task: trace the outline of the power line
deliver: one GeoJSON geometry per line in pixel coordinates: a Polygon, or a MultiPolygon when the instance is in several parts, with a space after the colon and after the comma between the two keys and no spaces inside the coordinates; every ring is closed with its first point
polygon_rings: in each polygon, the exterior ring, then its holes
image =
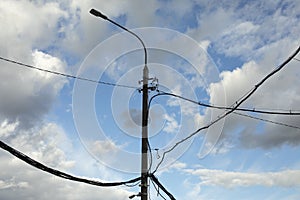
{"type": "Polygon", "coordinates": [[[259,87],[267,80],[271,77],[278,72],[287,64],[298,54],[300,50],[300,45],[295,52],[289,57],[280,65],[271,72],[268,74],[260,81],[248,92],[241,98],[237,101],[236,102],[232,108],[221,115],[220,115],[214,120],[209,123],[205,126],[201,127],[200,128],[181,140],[176,143],[168,150],[163,153],[162,158],[158,164],[153,172],[153,174],[156,172],[164,160],[167,153],[168,153],[174,150],[177,146],[186,141],[197,134],[201,131],[207,129],[211,126],[215,124],[225,117],[233,112],[244,102],[251,96],[252,96],[259,87]]]}
{"type": "Polygon", "coordinates": [[[159,189],[160,187],[164,192],[167,196],[168,195],[171,200],[176,200],[174,196],[163,186],[155,176],[152,172],[152,174],[149,174],[150,179],[155,182],[159,189]]]}
{"type": "Polygon", "coordinates": [[[149,142],[149,139],[147,139],[147,144],[150,156],[150,160],[148,170],[148,172],[149,174],[152,167],[153,160],[153,156],[151,146],[149,142]]]}
{"type": "Polygon", "coordinates": [[[13,148],[1,141],[0,142],[0,147],[19,159],[36,168],[56,176],[61,178],[66,179],[77,182],[80,182],[92,185],[104,187],[108,187],[124,185],[131,184],[137,182],[141,180],[141,177],[136,178],[126,181],[105,183],[93,180],[91,180],[74,176],[57,170],[49,167],[33,159],[19,151],[13,148]]]}
{"type": "Polygon", "coordinates": [[[0,56],[0,59],[7,62],[15,64],[29,68],[45,72],[57,75],[62,76],[69,78],[76,79],[80,80],[94,83],[99,84],[107,85],[111,86],[127,88],[134,89],[138,89],[137,87],[125,85],[112,83],[108,82],[100,81],[95,80],[82,77],[76,76],[69,74],[45,69],[31,65],[27,64],[21,62],[6,58],[0,56]]]}
{"type": "Polygon", "coordinates": [[[246,117],[253,119],[262,121],[274,124],[283,126],[291,128],[300,129],[300,127],[292,125],[287,124],[280,122],[273,121],[268,119],[264,119],[259,117],[249,115],[242,113],[237,112],[233,112],[234,114],[246,117]]]}
{"type": "Polygon", "coordinates": [[[135,183],[131,184],[126,184],[128,183],[124,184],[124,185],[128,187],[134,187],[140,184],[141,181],[140,180],[135,183]]]}
{"type": "Polygon", "coordinates": [[[300,62],[300,59],[294,58],[293,59],[300,62]]]}
{"type": "Polygon", "coordinates": [[[159,187],[156,188],[156,187],[153,180],[151,179],[150,179],[153,185],[153,186],[157,192],[157,195],[164,199],[165,200],[167,199],[159,192],[159,187]]]}
{"type": "MultiPolygon", "coordinates": [[[[171,96],[182,99],[195,104],[205,107],[218,109],[225,110],[230,110],[233,108],[231,107],[221,106],[213,105],[195,101],[179,95],[171,93],[160,91],[158,91],[160,92],[152,97],[154,98],[158,96],[162,96],[166,95],[167,96],[171,96]]],[[[254,108],[253,109],[243,108],[238,108],[235,110],[239,111],[250,112],[263,114],[278,115],[300,115],[300,112],[297,112],[293,110],[289,110],[285,112],[281,112],[268,110],[262,110],[254,108]]]]}

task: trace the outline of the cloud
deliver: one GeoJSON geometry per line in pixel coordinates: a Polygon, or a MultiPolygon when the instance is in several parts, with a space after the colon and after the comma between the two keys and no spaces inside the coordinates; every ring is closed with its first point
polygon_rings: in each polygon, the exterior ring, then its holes
{"type": "MultiPolygon", "coordinates": [[[[21,130],[15,126],[10,129],[6,129],[8,132],[8,134],[3,134],[1,138],[3,140],[15,147],[19,150],[40,161],[46,163],[50,166],[55,167],[59,167],[65,169],[72,167],[74,163],[73,161],[67,161],[64,152],[64,148],[72,147],[69,140],[66,136],[62,128],[56,124],[52,123],[44,123],[28,130],[21,130]]],[[[10,124],[6,124],[7,127],[11,126],[10,124]]]]}
{"type": "Polygon", "coordinates": [[[177,133],[179,131],[180,127],[177,121],[176,120],[174,115],[170,116],[172,115],[165,114],[164,117],[165,121],[166,119],[165,128],[164,126],[163,131],[167,132],[168,133],[177,133]]]}
{"type": "Polygon", "coordinates": [[[276,172],[259,173],[243,172],[232,172],[220,170],[200,169],[195,170],[186,170],[187,173],[194,175],[199,177],[201,181],[200,185],[219,186],[226,188],[243,187],[257,186],[274,187],[282,187],[286,188],[295,187],[299,187],[300,185],[298,181],[300,177],[300,170],[288,170],[276,172]]]}
{"type": "MultiPolygon", "coordinates": [[[[0,76],[1,80],[0,89],[1,98],[0,102],[1,140],[6,142],[36,159],[52,167],[56,167],[60,169],[69,169],[74,165],[74,161],[66,159],[65,150],[61,146],[65,145],[66,149],[70,145],[67,141],[62,129],[54,123],[44,123],[44,118],[48,113],[52,107],[61,89],[67,81],[61,77],[7,63],[1,61],[0,76]]],[[[1,13],[1,20],[3,23],[3,30],[0,34],[1,41],[6,41],[0,44],[0,48],[1,56],[11,58],[49,70],[53,70],[64,72],[66,67],[64,62],[57,57],[40,50],[46,48],[52,43],[56,36],[56,23],[60,17],[62,17],[66,14],[60,10],[57,3],[48,3],[40,5],[26,1],[2,1],[0,5],[1,13]]],[[[27,165],[3,151],[0,152],[1,167],[0,196],[5,199],[16,199],[20,198],[29,199],[33,198],[38,199],[51,195],[46,194],[54,183],[52,177],[38,171],[27,165]],[[46,181],[41,184],[42,180],[46,181]]]]}
{"type": "Polygon", "coordinates": [[[168,170],[172,169],[179,170],[183,169],[187,167],[187,164],[179,161],[177,161],[175,162],[167,168],[168,170]]]}
{"type": "Polygon", "coordinates": [[[15,182],[14,180],[8,181],[10,180],[4,181],[0,180],[0,190],[5,189],[18,189],[27,188],[28,186],[28,182],[15,182]]]}
{"type": "Polygon", "coordinates": [[[136,130],[137,126],[139,129],[142,125],[142,110],[138,109],[136,109],[132,108],[127,111],[124,111],[121,115],[122,118],[124,122],[123,122],[125,127],[127,127],[131,129],[135,128],[136,130]]]}
{"type": "Polygon", "coordinates": [[[0,191],[1,198],[9,200],[18,199],[30,200],[31,199],[42,199],[49,200],[54,198],[60,200],[65,199],[70,200],[85,199],[90,200],[99,199],[99,197],[107,199],[127,199],[130,193],[123,189],[116,190],[113,188],[102,188],[73,182],[60,179],[52,176],[52,175],[41,172],[25,164],[18,160],[14,160],[12,161],[10,156],[4,155],[1,152],[1,161],[5,161],[6,164],[1,164],[0,166],[1,170],[4,170],[2,174],[1,172],[0,191]]]}
{"type": "Polygon", "coordinates": [[[5,0],[1,2],[0,8],[2,13],[1,18],[3,31],[0,34],[0,39],[5,42],[1,43],[0,47],[0,51],[2,55],[4,54],[10,57],[17,58],[21,58],[25,61],[28,61],[28,53],[34,46],[41,49],[46,48],[54,42],[57,36],[57,24],[60,18],[66,17],[66,13],[60,9],[59,4],[55,2],[51,2],[40,4],[31,1],[11,1],[5,0]],[[32,20],[34,16],[34,20],[32,20]]]}
{"type": "MultiPolygon", "coordinates": [[[[0,93],[2,97],[0,101],[0,115],[9,121],[14,122],[18,122],[21,127],[31,128],[35,124],[49,111],[60,91],[66,82],[66,79],[55,75],[30,69],[25,69],[24,67],[16,66],[11,64],[3,63],[3,64],[0,70],[0,78],[2,79],[2,83],[0,87],[0,93]]],[[[31,55],[33,64],[37,66],[46,67],[44,69],[64,72],[65,65],[61,60],[48,54],[35,50],[31,55]]]]}
{"type": "Polygon", "coordinates": [[[233,24],[232,27],[228,28],[228,30],[223,32],[220,37],[219,41],[218,41],[216,46],[218,51],[220,52],[224,52],[226,56],[241,56],[241,52],[244,52],[246,56],[247,55],[246,53],[250,52],[257,47],[255,46],[261,42],[259,41],[255,41],[259,39],[256,34],[259,27],[259,25],[255,25],[251,22],[247,22],[242,22],[238,24],[233,24]]]}
{"type": "Polygon", "coordinates": [[[194,38],[199,41],[204,39],[208,39],[212,42],[211,46],[220,54],[222,54],[228,57],[239,57],[246,61],[253,56],[259,56],[260,54],[258,50],[269,44],[273,43],[287,37],[296,39],[300,30],[297,25],[298,21],[298,16],[294,13],[299,13],[300,8],[299,3],[288,1],[283,7],[282,1],[272,2],[260,2],[256,1],[244,3],[238,1],[229,3],[224,1],[219,1],[217,2],[210,2],[208,3],[198,2],[198,5],[201,5],[206,8],[199,13],[197,19],[198,26],[188,29],[187,33],[194,38]],[[218,8],[215,8],[215,3],[219,4],[218,8]]]}
{"type": "MultiPolygon", "coordinates": [[[[265,2],[255,1],[244,3],[239,2],[213,1],[208,2],[198,1],[132,1],[128,2],[113,0],[108,2],[103,0],[95,2],[90,0],[84,1],[71,0],[53,1],[15,1],[3,0],[0,4],[2,28],[1,35],[0,54],[30,64],[52,70],[75,72],[80,61],[100,42],[121,30],[104,21],[99,20],[89,14],[90,7],[98,8],[111,18],[130,28],[148,26],[170,27],[186,32],[202,44],[205,49],[212,48],[227,59],[238,57],[243,61],[237,69],[225,71],[220,75],[221,81],[212,81],[204,96],[211,103],[223,105],[224,99],[220,94],[225,86],[228,104],[233,103],[256,84],[258,80],[270,71],[279,63],[288,56],[288,51],[298,45],[300,4],[296,1],[275,1],[265,2]]],[[[71,170],[75,162],[66,154],[69,142],[62,128],[57,124],[45,121],[58,98],[62,89],[67,82],[64,78],[1,62],[0,75],[1,80],[0,87],[0,136],[33,157],[60,169],[71,170]]],[[[2,152],[0,156],[1,164],[0,196],[6,199],[47,199],[56,194],[56,199],[95,199],[100,196],[106,199],[126,199],[129,193],[125,190],[101,189],[60,180],[36,171],[2,152]]],[[[262,148],[267,149],[281,146],[286,144],[296,146],[300,144],[299,131],[236,116],[230,116],[226,120],[222,143],[212,153],[226,153],[231,147],[231,141],[237,142],[242,148],[262,148]]],[[[256,94],[243,105],[251,108],[294,109],[299,107],[299,76],[297,64],[290,65],[279,75],[259,89],[256,94]]],[[[205,184],[225,186],[227,185],[254,185],[255,181],[262,185],[281,185],[285,187],[298,185],[294,183],[284,183],[283,174],[289,177],[298,175],[297,171],[287,171],[271,173],[244,173],[209,170],[198,172],[205,184]],[[265,178],[272,182],[265,182],[265,178]]],[[[189,97],[196,97],[187,92],[204,87],[205,82],[202,77],[179,62],[171,66],[181,74],[185,74],[191,86],[188,86],[167,70],[150,70],[157,74],[161,84],[171,85],[176,93],[189,97]]],[[[184,137],[196,128],[195,124],[202,126],[212,119],[209,111],[199,114],[199,109],[181,102],[182,112],[188,119],[181,123],[187,125],[178,137],[184,137]]],[[[161,110],[151,114],[151,124],[160,128],[164,125],[156,121],[163,121],[168,133],[180,128],[174,116],[165,114],[161,110]],[[166,115],[166,122],[161,118],[166,115]]],[[[206,58],[192,51],[189,45],[175,45],[177,38],[173,40],[161,40],[185,52],[190,52],[192,59],[199,60],[199,72],[205,72],[207,62],[206,58]]],[[[95,141],[94,151],[106,154],[116,151],[117,145],[111,141],[95,141]]],[[[130,118],[123,121],[127,126],[139,128],[140,120],[140,111],[127,111],[130,118]]],[[[272,116],[267,119],[294,125],[299,124],[299,118],[272,116]]],[[[110,78],[118,79],[120,75],[118,68],[122,65],[114,65],[108,73],[110,78]]],[[[104,51],[111,52],[116,51],[116,46],[127,45],[127,43],[113,45],[104,51]]],[[[180,101],[172,101],[168,109],[177,109],[180,101]]],[[[202,188],[196,186],[196,192],[190,196],[196,198],[202,188]]],[[[181,169],[187,167],[180,163],[176,166],[181,169]]],[[[136,76],[132,76],[132,82],[137,83],[136,76]]],[[[76,162],[85,160],[78,156],[76,162]]]]}
{"type": "MultiPolygon", "coordinates": [[[[59,27],[59,23],[63,18],[67,17],[67,13],[61,9],[60,4],[56,2],[49,2],[39,3],[35,1],[11,1],[3,0],[0,5],[2,26],[3,30],[0,34],[1,41],[5,41],[0,44],[0,50],[1,56],[10,58],[27,64],[31,64],[49,70],[53,70],[62,72],[66,72],[66,64],[62,59],[58,57],[58,53],[53,53],[53,45],[58,37],[59,27]]],[[[5,62],[1,60],[0,76],[1,80],[0,89],[0,93],[2,97],[0,101],[0,118],[4,121],[6,120],[11,123],[17,123],[22,128],[32,128],[42,118],[48,113],[62,88],[67,81],[61,77],[37,71],[5,62]]]]}
{"type": "Polygon", "coordinates": [[[0,126],[0,137],[8,137],[8,136],[13,134],[14,130],[15,131],[19,124],[18,122],[13,123],[9,123],[8,120],[4,120],[4,122],[3,120],[0,126]]]}
{"type": "Polygon", "coordinates": [[[118,151],[118,147],[117,146],[113,141],[109,140],[102,141],[99,140],[95,141],[92,145],[93,153],[96,155],[100,155],[107,154],[111,155],[117,152],[118,151]]]}
{"type": "Polygon", "coordinates": [[[195,184],[189,183],[186,179],[184,182],[184,186],[187,188],[189,188],[189,192],[185,195],[185,199],[199,199],[197,200],[207,199],[206,197],[205,199],[201,193],[202,192],[201,189],[201,185],[199,184],[195,184]]]}
{"type": "MultiPolygon", "coordinates": [[[[108,2],[104,0],[95,2],[91,0],[81,1],[71,0],[73,1],[65,1],[61,4],[66,4],[65,9],[69,15],[60,23],[62,24],[61,33],[62,36],[55,45],[60,47],[65,52],[79,58],[78,60],[83,60],[90,52],[97,45],[114,34],[122,31],[122,30],[101,19],[92,16],[89,12],[92,7],[100,11],[113,20],[120,18],[121,24],[129,28],[132,28],[148,26],[153,26],[156,19],[154,14],[157,7],[156,1],[150,1],[152,2],[135,0],[130,2],[115,0],[108,2]],[[141,10],[140,7],[144,7],[147,3],[147,10],[141,10]]],[[[123,44],[117,44],[120,46],[123,44]]]]}
{"type": "MultiPolygon", "coordinates": [[[[245,62],[239,67],[231,71],[223,71],[220,77],[222,80],[215,83],[211,83],[207,91],[211,104],[224,104],[220,93],[225,87],[227,106],[233,103],[254,86],[260,79],[274,68],[274,66],[283,61],[288,55],[286,49],[293,50],[297,45],[294,39],[299,32],[297,24],[297,16],[293,14],[299,10],[299,3],[287,2],[286,6],[280,6],[281,2],[264,3],[258,2],[254,2],[242,4],[238,2],[229,4],[224,1],[218,2],[218,9],[214,9],[214,3],[198,3],[206,8],[198,16],[198,27],[189,29],[187,33],[199,41],[207,38],[210,42],[210,47],[228,58],[235,57],[241,57],[245,62]],[[292,13],[287,15],[287,10],[292,13]]],[[[292,86],[298,83],[296,69],[294,68],[288,72],[284,71],[284,76],[280,76],[280,85],[277,80],[269,84],[264,84],[265,89],[261,89],[248,101],[243,104],[243,106],[267,108],[281,108],[285,109],[296,108],[298,96],[298,88],[292,86]],[[287,93],[288,97],[284,98],[284,93],[287,93]],[[287,105],[286,99],[291,99],[287,105]]],[[[224,134],[230,134],[235,130],[245,126],[249,130],[254,130],[259,123],[248,120],[230,116],[226,119],[230,122],[225,124],[224,134]],[[236,121],[230,120],[234,118],[236,121]]],[[[281,137],[277,137],[278,142],[275,146],[279,146],[287,142],[288,138],[281,137]]],[[[272,142],[272,133],[266,135],[272,142]]],[[[209,113],[206,113],[206,121],[209,121],[209,113]]],[[[253,141],[256,135],[251,134],[253,141]]],[[[246,138],[242,143],[246,145],[246,138]]],[[[295,123],[289,120],[283,121],[295,123]]],[[[291,134],[296,134],[294,130],[291,134]]],[[[263,146],[262,142],[259,146],[263,146]]]]}
{"type": "MultiPolygon", "coordinates": [[[[261,121],[231,115],[226,119],[226,123],[224,127],[224,134],[227,135],[229,140],[237,136],[242,147],[251,148],[261,147],[262,148],[271,148],[281,146],[284,144],[294,145],[298,145],[300,140],[299,135],[299,131],[295,129],[268,123],[261,127],[261,121]]],[[[258,89],[241,107],[270,109],[289,110],[297,110],[299,99],[299,89],[296,85],[300,84],[296,67],[296,63],[292,62],[286,66],[286,68],[265,82],[263,86],[258,89]]],[[[272,61],[266,56],[267,58],[257,63],[253,61],[244,64],[243,66],[232,71],[225,71],[221,73],[222,80],[217,83],[211,84],[209,89],[210,101],[218,101],[219,91],[224,87],[226,94],[227,105],[231,105],[238,99],[248,92],[257,83],[272,70],[272,61]]],[[[258,117],[269,120],[296,126],[299,124],[299,117],[295,116],[277,116],[255,115],[258,117]]],[[[273,50],[273,45],[269,47],[269,54],[271,54],[273,50]]],[[[265,51],[266,55],[268,51],[267,45],[265,51]]],[[[278,45],[282,43],[279,43],[275,46],[280,49],[278,45]]],[[[286,59],[284,57],[281,62],[286,59]]],[[[286,52],[286,57],[289,55],[286,52]]]]}
{"type": "MultiPolygon", "coordinates": [[[[241,135],[239,137],[240,142],[242,147],[249,148],[259,148],[268,149],[285,145],[296,146],[300,145],[300,131],[299,129],[284,127],[286,126],[272,125],[266,125],[266,128],[261,131],[257,130],[258,131],[253,131],[253,129],[249,127],[242,131],[241,135]]],[[[269,118],[269,120],[297,126],[300,122],[300,117],[282,117],[276,116],[278,117],[273,117],[269,118]]]]}
{"type": "MultiPolygon", "coordinates": [[[[102,188],[69,181],[54,177],[54,176],[36,169],[23,162],[4,151],[0,151],[0,158],[1,162],[0,169],[0,196],[5,199],[9,200],[22,198],[26,200],[33,199],[54,199],[86,199],[91,200],[99,198],[99,197],[107,199],[126,199],[130,194],[129,192],[121,188],[118,191],[113,188],[102,188]]],[[[2,139],[12,146],[39,161],[49,166],[59,170],[69,172],[75,164],[75,161],[67,159],[64,147],[70,151],[73,148],[68,138],[67,139],[63,129],[57,125],[52,123],[48,123],[40,127],[36,127],[26,131],[20,131],[13,136],[10,134],[2,134],[2,139]]],[[[15,129],[10,127],[6,129],[9,133],[16,130],[12,130],[15,129]]],[[[9,126],[8,124],[3,123],[2,127],[9,126]]]]}

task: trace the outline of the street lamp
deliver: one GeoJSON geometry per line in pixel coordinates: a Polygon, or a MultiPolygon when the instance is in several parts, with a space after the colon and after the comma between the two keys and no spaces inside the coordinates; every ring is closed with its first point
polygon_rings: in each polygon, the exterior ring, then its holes
{"type": "Polygon", "coordinates": [[[126,31],[138,39],[142,45],[144,50],[144,58],[143,79],[143,85],[142,90],[143,94],[142,113],[142,144],[141,151],[142,155],[141,164],[141,192],[138,194],[141,196],[141,200],[148,200],[148,90],[149,70],[147,66],[147,50],[144,43],[140,37],[136,34],[125,27],[117,23],[110,19],[105,15],[98,11],[94,9],[90,9],[90,14],[108,21],[126,31]]]}

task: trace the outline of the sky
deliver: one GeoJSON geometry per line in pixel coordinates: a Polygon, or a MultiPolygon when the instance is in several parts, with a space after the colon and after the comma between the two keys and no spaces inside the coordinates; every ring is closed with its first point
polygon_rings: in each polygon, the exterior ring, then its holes
{"type": "MultiPolygon", "coordinates": [[[[88,14],[91,8],[98,9],[114,21],[128,28],[142,38],[147,49],[150,83],[160,91],[168,92],[199,102],[220,106],[232,106],[251,90],[261,80],[275,68],[285,61],[299,46],[300,1],[287,1],[200,0],[133,0],[129,1],[113,0],[109,1],[47,0],[1,0],[0,5],[1,20],[0,45],[0,56],[44,69],[86,78],[104,83],[100,84],[47,73],[0,60],[0,137],[2,141],[46,165],[73,175],[106,182],[122,181],[138,177],[140,172],[141,105],[142,95],[140,90],[144,63],[144,52],[138,39],[109,22],[88,14]]],[[[176,143],[219,117],[224,111],[204,107],[173,97],[160,95],[152,99],[149,110],[149,141],[151,148],[149,155],[149,166],[151,173],[157,168],[156,175],[160,181],[177,199],[216,200],[242,199],[293,200],[300,199],[300,117],[296,115],[269,115],[250,112],[233,113],[178,145],[176,143]]],[[[103,188],[64,180],[36,169],[1,149],[0,154],[0,199],[10,200],[15,199],[64,199],[68,200],[125,199],[139,192],[139,186],[103,188]]],[[[300,112],[300,79],[299,60],[293,59],[279,72],[266,81],[241,107],[247,109],[287,112],[300,112]]],[[[161,199],[150,181],[149,191],[150,199],[161,199]]],[[[150,98],[159,93],[155,90],[148,93],[150,98]]],[[[167,196],[160,190],[161,195],[167,196]]]]}

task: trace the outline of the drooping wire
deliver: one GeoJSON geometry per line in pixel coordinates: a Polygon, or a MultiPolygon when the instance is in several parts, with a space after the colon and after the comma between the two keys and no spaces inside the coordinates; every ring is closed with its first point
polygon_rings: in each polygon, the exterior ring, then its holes
{"type": "MultiPolygon", "coordinates": [[[[230,110],[233,108],[231,107],[221,106],[213,105],[195,101],[196,100],[189,99],[185,97],[175,94],[162,91],[158,91],[160,92],[152,97],[154,98],[160,96],[171,96],[182,99],[189,102],[205,107],[217,109],[226,110],[230,110]]],[[[254,109],[242,108],[237,108],[236,111],[240,111],[258,113],[262,114],[279,115],[300,115],[300,112],[290,110],[286,112],[280,112],[268,110],[263,110],[252,108],[254,109]]]]}
{"type": "Polygon", "coordinates": [[[135,182],[137,183],[129,184],[128,183],[124,184],[124,185],[128,187],[134,187],[140,184],[142,182],[140,181],[135,182]]]}
{"type": "Polygon", "coordinates": [[[159,187],[156,188],[154,181],[150,178],[151,181],[153,186],[154,187],[156,191],[158,196],[159,196],[165,200],[167,199],[160,193],[159,188],[159,187]]]}
{"type": "MultiPolygon", "coordinates": [[[[152,149],[148,138],[147,141],[147,145],[149,152],[150,156],[150,160],[148,170],[148,174],[150,173],[153,163],[153,158],[152,149]]],[[[147,116],[147,121],[149,118],[149,114],[151,103],[151,102],[153,98],[151,98],[151,99],[148,103],[146,114],[147,116]]],[[[156,92],[157,90],[157,85],[156,87],[156,92]]]]}
{"type": "MultiPolygon", "coordinates": [[[[174,196],[160,183],[156,176],[152,173],[150,174],[149,175],[150,179],[159,187],[157,188],[161,188],[163,192],[167,195],[168,195],[171,200],[176,200],[174,196]]],[[[159,191],[158,194],[160,194],[159,191]]]]}
{"type": "MultiPolygon", "coordinates": [[[[177,97],[190,102],[206,107],[212,108],[223,109],[228,110],[229,108],[230,107],[213,106],[208,104],[204,104],[175,94],[163,92],[160,92],[152,97],[149,102],[150,105],[152,101],[155,97],[156,97],[164,95],[169,95],[175,97],[177,97]]],[[[270,120],[262,118],[256,117],[249,115],[237,112],[233,112],[234,114],[250,118],[275,124],[291,128],[300,129],[300,127],[283,123],[281,122],[277,122],[270,120]]],[[[257,111],[258,113],[269,114],[276,114],[280,113],[282,115],[299,115],[299,113],[294,113],[278,112],[274,112],[258,110],[253,110],[247,109],[241,108],[243,109],[235,109],[239,111],[253,112],[257,111]]],[[[166,153],[168,153],[175,149],[182,141],[178,141],[180,142],[175,143],[175,145],[170,149],[164,152],[162,156],[162,161],[164,158],[166,153]]],[[[205,126],[192,133],[189,138],[184,138],[185,141],[200,131],[208,128],[213,124],[209,124],[208,126],[205,126]]],[[[156,168],[153,173],[154,173],[157,171],[158,167],[156,167],[156,168]]],[[[161,162],[157,165],[159,165],[163,162],[161,162]]],[[[149,169],[150,170],[152,166],[150,166],[149,169]]]]}
{"type": "Polygon", "coordinates": [[[32,166],[43,171],[51,174],[61,178],[77,182],[80,182],[92,185],[104,187],[108,187],[117,186],[135,183],[141,180],[141,177],[135,178],[127,181],[115,182],[107,182],[107,183],[96,181],[74,176],[60,171],[49,167],[33,159],[19,151],[11,147],[5,143],[1,141],[0,142],[0,147],[5,150],[9,152],[9,153],[23,161],[32,166]]]}
{"type": "Polygon", "coordinates": [[[0,59],[7,62],[19,65],[25,67],[41,71],[57,75],[62,76],[69,78],[76,79],[80,80],[94,83],[99,84],[107,85],[111,86],[127,88],[134,89],[138,89],[137,87],[125,85],[112,83],[108,82],[100,81],[86,78],[72,75],[70,74],[45,69],[31,65],[27,64],[21,62],[6,58],[0,56],[0,59]]]}
{"type": "MultiPolygon", "coordinates": [[[[211,126],[215,124],[225,117],[233,112],[244,102],[251,96],[255,93],[258,88],[267,80],[282,69],[285,66],[298,54],[300,50],[300,45],[293,54],[289,57],[280,65],[271,72],[268,74],[260,81],[248,92],[241,98],[237,101],[231,109],[220,115],[214,120],[209,123],[205,126],[201,127],[186,137],[176,143],[168,150],[163,153],[162,158],[158,164],[153,172],[153,174],[155,173],[163,162],[165,158],[166,154],[174,150],[177,146],[186,141],[197,134],[201,131],[207,129],[211,126]]],[[[149,103],[156,97],[154,96],[150,99],[149,103]]]]}
{"type": "Polygon", "coordinates": [[[281,122],[277,122],[275,121],[262,118],[254,116],[248,115],[243,113],[237,112],[233,112],[234,114],[246,117],[253,119],[262,121],[274,124],[283,126],[291,128],[300,129],[300,127],[292,125],[286,124],[281,122]]]}
{"type": "Polygon", "coordinates": [[[147,144],[150,156],[150,160],[148,169],[148,173],[150,173],[152,166],[153,162],[153,158],[152,149],[149,142],[149,139],[147,139],[147,144]]]}
{"type": "MultiPolygon", "coordinates": [[[[159,93],[155,95],[155,97],[162,96],[166,95],[171,96],[182,99],[187,101],[204,107],[220,109],[227,110],[232,109],[229,107],[217,106],[203,103],[192,100],[182,96],[171,93],[160,91],[159,93]]],[[[279,112],[263,110],[250,109],[242,108],[237,108],[236,111],[253,112],[255,113],[277,115],[300,115],[300,113],[289,110],[289,112],[279,112]]],[[[300,127],[283,123],[281,122],[277,122],[270,120],[269,120],[262,118],[256,117],[238,112],[233,112],[234,114],[250,118],[254,119],[271,123],[284,126],[291,128],[300,129],[300,127]]]]}
{"type": "MultiPolygon", "coordinates": [[[[171,96],[185,100],[190,102],[204,107],[220,109],[227,110],[232,109],[228,107],[218,106],[212,105],[194,101],[185,97],[184,97],[171,93],[164,92],[160,91],[161,92],[155,95],[156,97],[166,95],[171,96]]],[[[242,108],[237,108],[236,111],[252,112],[257,113],[263,114],[280,115],[300,115],[300,113],[290,110],[289,112],[279,112],[263,110],[250,109],[242,108]]],[[[234,114],[250,118],[254,119],[271,123],[284,126],[291,128],[300,129],[300,127],[283,123],[281,122],[274,122],[276,121],[269,120],[262,118],[256,117],[238,112],[233,112],[234,114]]]]}

